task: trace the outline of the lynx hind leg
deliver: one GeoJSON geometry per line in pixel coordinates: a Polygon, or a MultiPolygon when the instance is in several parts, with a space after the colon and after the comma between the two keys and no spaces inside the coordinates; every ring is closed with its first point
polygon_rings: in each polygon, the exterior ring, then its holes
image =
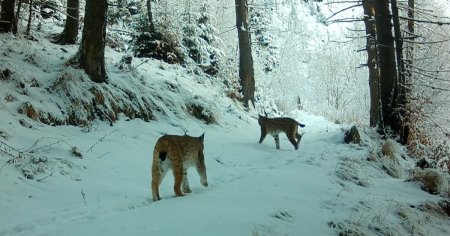
{"type": "Polygon", "coordinates": [[[278,134],[274,134],[273,136],[275,141],[276,147],[276,149],[280,149],[279,136],[278,134]]]}
{"type": "Polygon", "coordinates": [[[154,201],[162,200],[161,199],[159,192],[159,185],[161,184],[162,180],[166,173],[167,169],[162,161],[157,157],[157,158],[153,160],[152,169],[152,181],[151,185],[153,198],[154,201]]]}
{"type": "Polygon", "coordinates": [[[188,180],[187,175],[187,168],[183,168],[183,173],[182,188],[184,193],[190,193],[191,191],[190,189],[188,180]]]}
{"type": "Polygon", "coordinates": [[[196,164],[196,168],[198,173],[200,177],[200,181],[202,185],[206,187],[208,186],[206,170],[206,167],[204,163],[204,155],[202,151],[199,151],[198,154],[198,158],[196,164]]]}
{"type": "Polygon", "coordinates": [[[179,196],[177,197],[183,196],[183,194],[181,190],[181,186],[183,181],[183,166],[181,161],[181,157],[174,157],[173,160],[173,164],[172,168],[174,177],[174,191],[176,196],[179,196]]]}

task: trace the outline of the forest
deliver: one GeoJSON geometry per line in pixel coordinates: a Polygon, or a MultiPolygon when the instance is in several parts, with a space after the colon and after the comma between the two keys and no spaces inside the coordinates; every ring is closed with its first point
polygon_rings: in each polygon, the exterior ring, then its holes
{"type": "MultiPolygon", "coordinates": [[[[450,162],[450,7],[446,0],[407,0],[401,1],[349,0],[87,0],[0,0],[0,171],[2,186],[12,192],[0,194],[4,202],[22,195],[37,202],[23,204],[23,208],[44,211],[35,195],[44,194],[43,188],[60,189],[68,175],[87,211],[71,205],[69,212],[63,212],[65,201],[57,202],[53,209],[60,216],[68,216],[68,220],[58,220],[60,224],[80,223],[86,231],[53,226],[36,231],[33,235],[109,234],[94,223],[107,224],[107,218],[97,218],[90,224],[88,218],[106,211],[108,218],[121,211],[157,207],[156,213],[178,209],[169,205],[155,205],[134,195],[137,186],[149,187],[148,171],[119,182],[127,187],[127,203],[115,198],[113,185],[104,191],[94,189],[104,184],[106,176],[120,176],[139,171],[137,167],[148,164],[156,136],[169,133],[205,135],[205,149],[211,146],[208,174],[212,171],[217,183],[209,194],[216,197],[224,191],[223,183],[236,183],[235,179],[265,181],[264,177],[244,174],[249,168],[257,173],[266,171],[287,178],[299,175],[293,167],[302,164],[325,168],[334,173],[331,181],[317,175],[323,186],[333,183],[328,189],[335,200],[320,198],[321,208],[332,209],[332,221],[324,212],[312,220],[311,225],[297,224],[295,212],[314,210],[294,207],[299,199],[276,209],[267,209],[270,220],[261,217],[258,222],[247,222],[252,228],[236,228],[235,234],[262,235],[294,235],[305,227],[319,235],[329,235],[331,230],[339,235],[435,235],[445,235],[449,232],[450,162]],[[239,139],[257,141],[259,136],[258,115],[269,117],[291,117],[305,124],[299,131],[303,140],[297,153],[287,153],[289,142],[283,135],[281,142],[283,153],[277,153],[271,139],[263,143],[265,150],[246,151],[245,142],[234,144],[239,139]],[[392,198],[371,200],[366,197],[346,199],[340,196],[355,190],[350,184],[374,189],[374,196],[393,194],[388,190],[378,190],[377,180],[404,189],[404,201],[393,211],[392,198]],[[251,157],[261,156],[286,168],[278,169],[251,159],[239,160],[246,153],[251,157]],[[89,178],[94,179],[90,196],[97,196],[97,209],[86,198],[87,185],[77,186],[89,178]],[[377,213],[366,215],[347,206],[353,202],[364,208],[379,208],[377,213]],[[438,228],[427,228],[423,222],[431,213],[444,216],[429,221],[439,224],[438,228]],[[105,173],[91,173],[91,169],[101,169],[107,157],[114,160],[105,173]],[[415,187],[410,182],[419,183],[418,189],[423,191],[410,199],[407,192],[415,187]],[[115,172],[124,164],[121,156],[140,156],[127,163],[123,170],[115,172]],[[17,188],[11,186],[17,174],[23,183],[17,188]],[[412,208],[423,218],[411,220],[412,208]],[[426,203],[411,203],[425,198],[432,198],[426,203]],[[352,215],[343,220],[339,210],[352,215]],[[56,181],[42,188],[37,186],[47,181],[56,181]],[[29,187],[25,180],[35,180],[29,187]],[[127,151],[121,143],[134,149],[127,151]],[[224,145],[233,144],[229,151],[224,145]],[[400,224],[403,230],[394,230],[400,224]]],[[[16,221],[12,218],[0,235],[29,235],[39,224],[54,221],[49,212],[38,220],[16,221]]],[[[20,218],[20,214],[6,204],[0,206],[0,222],[6,221],[8,210],[20,218]]],[[[123,233],[139,235],[158,230],[133,228],[123,233]]],[[[181,224],[161,231],[175,236],[185,225],[181,224]]],[[[268,195],[260,204],[273,200],[272,191],[256,189],[268,195]]],[[[194,185],[194,197],[209,191],[194,185]]],[[[163,198],[170,193],[170,182],[162,187],[163,198]]],[[[189,198],[192,208],[201,205],[195,199],[189,198]]],[[[256,206],[248,209],[256,216],[260,209],[256,206]]],[[[223,212],[225,218],[233,217],[231,212],[223,212]]],[[[209,212],[204,210],[198,214],[208,217],[209,212]]],[[[293,189],[285,197],[298,194],[293,189]]],[[[204,235],[218,233],[208,229],[204,235]]],[[[21,205],[25,200],[11,201],[21,205]]],[[[139,216],[150,216],[141,212],[139,216]]]]}

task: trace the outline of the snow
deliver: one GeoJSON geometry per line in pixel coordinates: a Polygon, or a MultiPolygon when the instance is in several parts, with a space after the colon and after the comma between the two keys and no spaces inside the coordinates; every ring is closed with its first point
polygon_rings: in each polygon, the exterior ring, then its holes
{"type": "MultiPolygon", "coordinates": [[[[295,118],[306,125],[299,150],[295,151],[286,138],[281,137],[281,149],[276,151],[274,141],[269,137],[261,144],[257,143],[259,131],[256,119],[243,115],[241,120],[228,113],[227,119],[234,119],[227,125],[205,125],[196,120],[184,120],[189,135],[199,135],[205,131],[205,155],[209,186],[203,187],[195,170],[191,168],[188,174],[193,192],[177,198],[172,190],[173,178],[169,173],[165,178],[160,188],[162,200],[157,202],[151,201],[150,182],[151,154],[155,143],[162,133],[183,134],[183,130],[167,121],[120,120],[111,127],[107,123],[98,122],[90,133],[83,133],[79,127],[65,126],[53,127],[34,123],[36,128],[30,129],[19,126],[13,113],[0,109],[2,128],[12,135],[7,142],[24,150],[42,137],[66,141],[43,148],[43,155],[71,163],[70,167],[57,162],[53,175],[41,181],[25,179],[10,163],[0,169],[0,209],[1,235],[204,235],[334,235],[334,229],[328,226],[330,222],[346,219],[365,221],[379,220],[381,224],[396,228],[395,210],[398,205],[416,205],[424,201],[436,201],[441,197],[421,191],[417,184],[409,183],[380,174],[369,179],[369,188],[337,179],[336,170],[342,158],[364,159],[369,147],[344,144],[342,127],[310,114],[298,112],[295,118]],[[84,155],[83,160],[70,155],[70,146],[79,148],[84,155]]],[[[426,235],[447,235],[450,226],[448,220],[442,219],[439,226],[422,225],[426,235]]],[[[399,235],[408,235],[406,231],[400,228],[393,231],[399,235]]],[[[7,157],[1,157],[2,166],[7,157]]]]}
{"type": "MultiPolygon", "coordinates": [[[[450,231],[449,217],[418,209],[424,202],[436,202],[444,198],[422,191],[418,183],[408,181],[408,171],[415,165],[398,146],[399,178],[390,177],[382,167],[386,163],[368,160],[369,156],[379,153],[381,142],[373,130],[361,127],[362,141],[360,145],[343,143],[344,132],[350,128],[350,124],[335,124],[322,117],[302,111],[294,111],[291,116],[305,125],[299,150],[295,151],[285,136],[280,135],[281,150],[277,150],[273,139],[268,136],[262,144],[258,143],[260,132],[255,111],[246,111],[237,103],[225,97],[220,83],[194,74],[187,69],[152,60],[140,65],[144,60],[134,59],[133,66],[141,65],[131,71],[121,71],[114,66],[124,54],[107,49],[106,61],[110,83],[127,91],[137,91],[151,98],[161,109],[155,112],[156,120],[146,122],[121,116],[112,126],[107,122],[97,120],[87,129],[82,127],[45,125],[16,112],[22,102],[28,102],[59,117],[65,116],[59,108],[70,108],[70,99],[58,93],[51,93],[46,90],[64,71],[77,76],[81,71],[64,66],[64,62],[78,49],[73,46],[63,46],[67,53],[43,38],[33,41],[0,34],[0,69],[11,68],[15,74],[14,81],[0,81],[0,236],[39,235],[251,235],[386,235],[448,235],[450,231]],[[205,160],[209,186],[203,188],[194,167],[187,172],[192,192],[182,197],[175,197],[173,190],[173,175],[167,174],[160,187],[161,201],[153,202],[150,189],[152,152],[156,140],[164,134],[199,136],[205,132],[205,160]],[[209,125],[185,113],[187,104],[194,104],[207,108],[204,112],[217,118],[217,123],[209,125]],[[25,178],[22,171],[37,171],[32,179],[25,178]],[[9,103],[3,98],[12,93],[18,99],[9,103]],[[76,157],[70,152],[74,148],[79,149],[83,157],[76,157]],[[24,153],[24,159],[12,158],[8,154],[24,153]],[[28,86],[34,78],[40,86],[36,87],[28,86]],[[17,83],[22,80],[26,85],[22,90],[17,83]]],[[[87,79],[81,87],[68,88],[72,97],[85,96],[91,82],[87,79]]]]}
{"type": "MultiPolygon", "coordinates": [[[[29,148],[38,140],[43,140],[34,147],[41,147],[39,154],[58,161],[49,172],[54,174],[40,181],[25,179],[12,164],[4,164],[8,157],[1,157],[0,182],[0,235],[146,235],[151,234],[172,235],[333,235],[336,231],[328,225],[343,220],[358,222],[362,225],[377,221],[393,229],[396,234],[407,235],[407,231],[401,228],[395,213],[397,206],[414,206],[426,201],[437,201],[441,197],[423,192],[417,184],[390,177],[366,166],[355,166],[361,174],[369,183],[368,188],[337,178],[337,170],[345,157],[363,162],[373,142],[367,136],[364,146],[343,144],[343,126],[334,124],[323,118],[297,111],[295,118],[307,126],[301,130],[304,134],[298,152],[294,149],[285,137],[281,137],[281,149],[276,151],[273,139],[268,137],[262,144],[258,144],[259,128],[256,119],[243,112],[238,115],[229,112],[222,115],[222,119],[227,120],[223,125],[206,125],[195,119],[171,121],[161,119],[157,121],[145,122],[138,119],[129,121],[123,118],[111,127],[108,123],[97,121],[93,130],[85,134],[80,127],[43,125],[7,109],[8,105],[2,101],[0,112],[2,129],[12,136],[4,141],[21,150],[29,148]],[[205,131],[205,155],[209,186],[201,187],[196,170],[190,169],[188,174],[193,192],[177,199],[173,191],[173,176],[167,174],[160,188],[162,200],[157,202],[151,201],[150,180],[151,156],[155,142],[164,133],[182,135],[185,128],[189,135],[199,135],[205,131]],[[82,159],[70,155],[71,147],[77,147],[84,154],[82,159]],[[26,119],[33,125],[33,129],[23,127],[16,121],[20,118],[26,119]],[[46,140],[51,144],[58,140],[64,140],[55,144],[46,146],[46,140]]],[[[450,226],[448,220],[437,218],[438,226],[421,225],[426,235],[447,235],[450,226]]],[[[37,178],[43,178],[50,173],[44,173],[37,178]]],[[[366,229],[368,235],[377,233],[366,229]]],[[[194,87],[197,82],[191,81],[190,86],[194,87]]],[[[110,72],[111,77],[120,76],[110,72]]]]}

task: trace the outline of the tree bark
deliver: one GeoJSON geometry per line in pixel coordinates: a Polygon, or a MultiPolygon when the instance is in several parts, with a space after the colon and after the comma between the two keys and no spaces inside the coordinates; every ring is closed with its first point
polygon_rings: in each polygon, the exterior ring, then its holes
{"type": "Polygon", "coordinates": [[[384,133],[391,127],[392,116],[394,111],[394,92],[397,82],[397,72],[395,60],[394,45],[394,39],[392,33],[391,17],[389,9],[389,0],[374,0],[377,36],[379,61],[380,79],[380,94],[382,117],[382,130],[378,130],[384,133]]]}
{"type": "MultiPolygon", "coordinates": [[[[410,99],[410,91],[412,84],[413,75],[412,72],[414,52],[414,46],[413,42],[415,38],[414,33],[415,35],[415,25],[414,20],[415,16],[414,11],[415,13],[415,0],[408,0],[408,7],[407,14],[408,18],[407,25],[407,34],[409,38],[410,43],[406,45],[405,50],[406,51],[405,56],[405,70],[403,92],[406,99],[410,99]]],[[[410,125],[411,119],[410,115],[407,115],[403,123],[405,124],[401,131],[400,138],[400,142],[405,145],[410,141],[410,125]]],[[[411,114],[411,110],[410,101],[406,100],[404,105],[405,107],[405,113],[411,114]]]]}
{"type": "Polygon", "coordinates": [[[250,102],[254,103],[255,82],[254,78],[253,61],[251,50],[251,37],[250,32],[248,26],[248,7],[247,0],[235,0],[236,14],[236,24],[238,32],[239,46],[239,75],[240,79],[241,91],[243,96],[242,100],[245,107],[249,108],[250,102]]]}
{"type": "Polygon", "coordinates": [[[82,33],[82,38],[78,54],[80,67],[90,76],[91,80],[98,83],[107,82],[107,77],[105,67],[105,61],[104,56],[106,32],[106,23],[107,14],[106,16],[108,5],[107,0],[95,0],[97,1],[89,0],[91,1],[86,1],[84,26],[82,33]]]}
{"type": "Polygon", "coordinates": [[[66,19],[64,29],[61,34],[57,35],[55,39],[55,43],[64,44],[75,44],[77,39],[78,34],[79,20],[79,0],[68,0],[67,2],[66,19]]]}
{"type": "Polygon", "coordinates": [[[15,0],[2,0],[0,5],[1,9],[0,18],[0,32],[13,32],[13,30],[15,15],[14,11],[15,5],[15,0]]]}
{"type": "MultiPolygon", "coordinates": [[[[30,36],[31,32],[31,23],[33,11],[33,0],[29,0],[29,14],[27,24],[26,31],[26,35],[30,36]]],[[[17,33],[17,25],[15,24],[16,26],[15,25],[15,29],[17,33]]]]}
{"type": "Polygon", "coordinates": [[[148,25],[149,29],[148,29],[150,33],[154,33],[155,32],[155,28],[154,24],[152,8],[151,4],[151,0],[147,0],[147,9],[148,21],[148,25]]]}
{"type": "Polygon", "coordinates": [[[364,19],[366,36],[366,49],[368,57],[367,58],[367,63],[369,75],[370,101],[370,127],[377,127],[381,125],[381,121],[380,92],[380,76],[378,68],[376,32],[375,18],[375,12],[373,0],[363,0],[364,15],[364,19]]]}
{"type": "Polygon", "coordinates": [[[395,38],[395,47],[397,63],[398,77],[398,82],[396,85],[394,96],[395,96],[394,105],[395,110],[392,118],[391,125],[395,132],[400,135],[400,141],[402,144],[406,144],[406,140],[408,140],[408,132],[404,131],[409,129],[406,120],[408,119],[406,109],[407,102],[405,70],[405,64],[403,54],[403,39],[401,34],[399,14],[398,9],[397,0],[391,0],[391,5],[395,38]]]}

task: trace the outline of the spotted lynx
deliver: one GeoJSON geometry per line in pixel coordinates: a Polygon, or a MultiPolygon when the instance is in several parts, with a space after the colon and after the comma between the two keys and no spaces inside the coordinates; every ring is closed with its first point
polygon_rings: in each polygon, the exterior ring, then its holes
{"type": "Polygon", "coordinates": [[[153,200],[157,201],[161,199],[159,192],[159,186],[168,170],[172,169],[175,181],[174,182],[174,191],[177,196],[184,196],[181,190],[181,186],[184,193],[188,193],[191,192],[187,177],[187,167],[195,166],[200,177],[200,181],[203,186],[208,186],[207,180],[206,169],[204,162],[204,156],[203,152],[204,146],[204,134],[199,137],[193,137],[186,135],[181,136],[173,135],[163,135],[156,143],[153,154],[152,173],[152,181],[151,185],[152,189],[153,200]]]}
{"type": "Polygon", "coordinates": [[[265,138],[267,134],[269,134],[274,137],[277,149],[280,149],[279,138],[279,133],[284,132],[289,140],[297,151],[302,136],[298,132],[298,126],[303,127],[306,125],[302,124],[291,118],[282,117],[276,118],[269,118],[259,115],[258,122],[261,127],[261,135],[259,143],[262,143],[265,138]]]}

